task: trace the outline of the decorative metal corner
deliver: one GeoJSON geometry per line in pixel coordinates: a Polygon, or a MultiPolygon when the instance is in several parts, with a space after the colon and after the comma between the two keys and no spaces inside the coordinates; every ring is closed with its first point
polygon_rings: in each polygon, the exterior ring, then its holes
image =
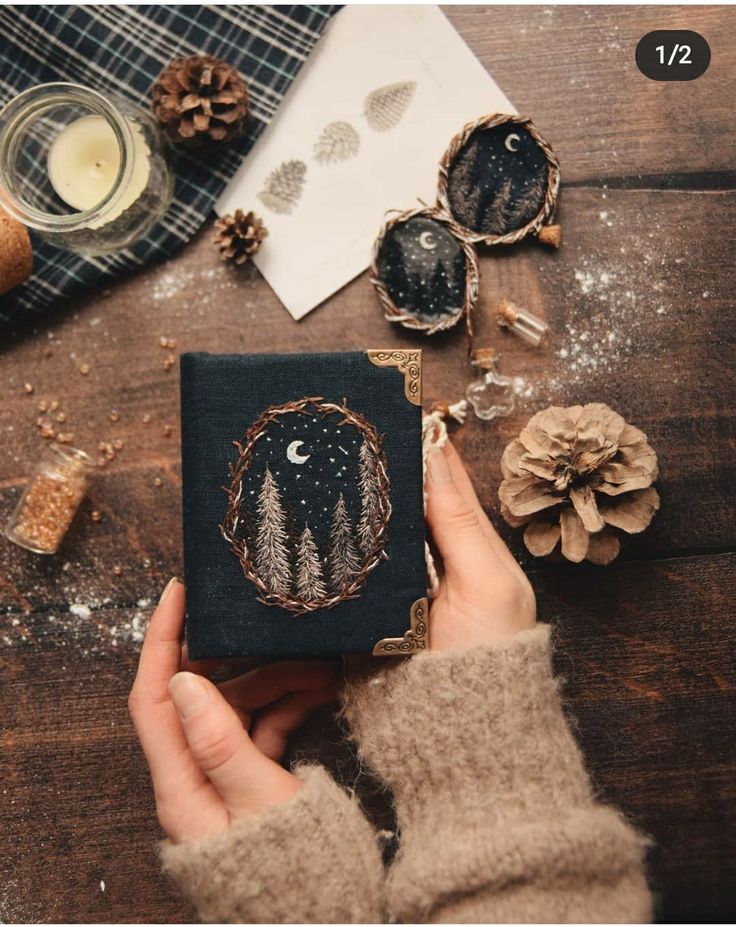
{"type": "Polygon", "coordinates": [[[425,650],[428,645],[428,599],[424,597],[415,601],[410,610],[410,627],[402,637],[381,639],[375,646],[372,652],[374,656],[390,656],[414,654],[425,650]]]}
{"type": "Polygon", "coordinates": [[[376,366],[383,367],[397,367],[399,372],[404,376],[404,389],[407,400],[414,405],[421,406],[422,402],[422,351],[418,349],[409,351],[395,350],[370,350],[366,352],[370,362],[376,366]]]}

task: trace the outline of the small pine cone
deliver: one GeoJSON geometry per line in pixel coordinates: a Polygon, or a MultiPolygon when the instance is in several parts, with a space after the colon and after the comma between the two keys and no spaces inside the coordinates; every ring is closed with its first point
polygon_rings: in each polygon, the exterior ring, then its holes
{"type": "Polygon", "coordinates": [[[242,265],[248,258],[259,250],[262,242],[269,234],[261,219],[252,212],[244,213],[242,209],[237,209],[234,214],[225,216],[217,220],[215,224],[216,234],[213,241],[219,248],[222,260],[231,260],[238,265],[242,265]]]}
{"type": "Polygon", "coordinates": [[[176,58],[168,65],[153,84],[151,92],[153,113],[172,143],[192,147],[205,142],[227,142],[238,135],[249,112],[247,85],[235,68],[216,57],[194,55],[186,58],[176,58]]]}
{"type": "Polygon", "coordinates": [[[605,404],[595,403],[568,408],[551,407],[536,414],[503,453],[501,464],[504,479],[499,488],[502,516],[514,527],[526,525],[524,536],[526,547],[535,557],[550,555],[560,542],[562,555],[573,562],[587,560],[604,566],[615,559],[620,550],[619,532],[634,534],[647,528],[659,506],[659,495],[651,485],[658,476],[657,458],[644,433],[630,424],[605,404]]]}

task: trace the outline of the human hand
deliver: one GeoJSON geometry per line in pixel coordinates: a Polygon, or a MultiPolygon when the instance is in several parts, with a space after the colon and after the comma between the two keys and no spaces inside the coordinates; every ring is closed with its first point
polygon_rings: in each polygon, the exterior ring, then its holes
{"type": "Polygon", "coordinates": [[[448,440],[443,449],[432,449],[427,460],[427,520],[433,539],[445,565],[438,595],[432,600],[429,616],[430,631],[429,638],[431,650],[464,649],[480,644],[502,643],[521,631],[533,627],[536,621],[536,606],[534,592],[527,578],[483,511],[466,470],[458,454],[448,440]]]}
{"type": "Polygon", "coordinates": [[[338,673],[337,667],[326,663],[289,661],[265,665],[217,686],[200,674],[218,661],[190,663],[181,642],[185,607],[184,586],[174,578],[167,586],[152,617],[141,652],[138,672],[127,703],[151,772],[159,822],[174,843],[187,839],[200,840],[227,829],[235,819],[261,812],[296,795],[302,782],[279,764],[289,735],[313,709],[334,699],[338,673]]]}

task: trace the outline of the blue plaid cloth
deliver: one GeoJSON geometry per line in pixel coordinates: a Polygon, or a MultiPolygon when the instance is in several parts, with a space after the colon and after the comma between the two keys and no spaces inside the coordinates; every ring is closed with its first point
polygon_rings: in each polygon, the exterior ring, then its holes
{"type": "Polygon", "coordinates": [[[3,104],[23,90],[40,83],[64,80],[123,95],[147,108],[151,83],[175,56],[204,53],[218,56],[236,67],[248,82],[251,111],[243,137],[220,151],[200,154],[179,151],[169,159],[175,176],[174,199],[164,218],[145,238],[128,249],[104,257],[82,257],[47,244],[33,234],[34,272],[31,279],[0,299],[0,327],[14,327],[43,311],[58,300],[88,288],[96,283],[168,255],[190,239],[208,216],[217,197],[273,116],[279,104],[337,6],[182,6],[142,5],[38,6],[0,6],[0,100],[3,104]]]}

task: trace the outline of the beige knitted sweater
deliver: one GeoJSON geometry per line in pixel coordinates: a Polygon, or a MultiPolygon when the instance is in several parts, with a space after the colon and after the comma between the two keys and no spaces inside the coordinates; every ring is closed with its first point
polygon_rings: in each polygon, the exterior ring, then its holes
{"type": "Polygon", "coordinates": [[[362,758],[392,790],[399,828],[399,850],[391,867],[385,872],[373,830],[358,805],[320,766],[298,769],[305,784],[293,799],[258,816],[236,822],[227,833],[200,843],[163,844],[163,865],[192,900],[204,921],[263,922],[639,922],[651,919],[651,900],[642,869],[646,842],[616,811],[596,801],[577,746],[565,721],[550,663],[548,627],[538,626],[503,646],[422,655],[387,666],[369,680],[347,685],[344,709],[362,758]]]}

